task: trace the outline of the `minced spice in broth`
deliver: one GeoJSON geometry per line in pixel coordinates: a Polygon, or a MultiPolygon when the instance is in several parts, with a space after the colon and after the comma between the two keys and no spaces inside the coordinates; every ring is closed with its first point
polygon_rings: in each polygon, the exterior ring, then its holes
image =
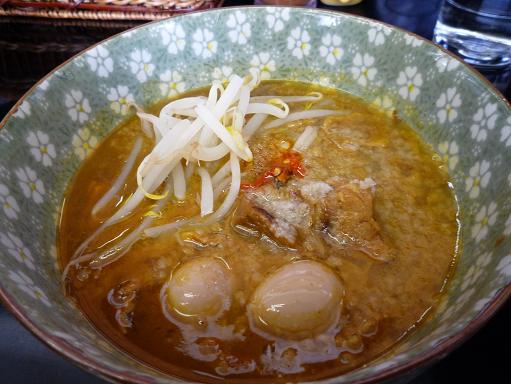
{"type": "MultiPolygon", "coordinates": [[[[438,301],[455,260],[457,239],[457,208],[445,168],[429,146],[402,121],[341,92],[297,82],[269,81],[261,84],[254,94],[300,95],[319,90],[326,96],[321,102],[326,107],[347,112],[343,115],[296,122],[270,130],[259,130],[249,143],[254,155],[253,164],[242,163],[244,189],[240,195],[258,190],[250,187],[268,171],[308,125],[320,126],[319,135],[304,153],[301,165],[305,174],[304,180],[374,180],[373,217],[379,227],[380,248],[384,246],[390,256],[381,260],[356,247],[345,247],[330,241],[300,247],[284,244],[268,236],[251,236],[239,230],[236,217],[239,207],[220,222],[209,227],[183,229],[178,232],[138,241],[122,258],[100,271],[71,271],[69,292],[92,323],[114,343],[138,359],[171,375],[207,382],[224,381],[268,382],[310,380],[342,374],[366,363],[390,349],[430,311],[438,301]],[[335,336],[335,344],[346,349],[332,360],[304,365],[302,372],[285,374],[285,370],[272,370],[263,364],[261,357],[271,342],[251,331],[244,309],[255,289],[270,272],[292,260],[314,259],[332,268],[344,284],[341,331],[335,336]],[[179,328],[163,316],[159,293],[175,266],[200,255],[220,257],[228,263],[238,280],[231,307],[219,321],[223,324],[234,324],[235,330],[243,333],[244,340],[223,341],[211,336],[198,339],[195,346],[202,351],[214,350],[217,357],[212,361],[199,361],[186,343],[179,328]],[[135,293],[135,297],[123,310],[117,310],[108,298],[111,294],[119,296],[135,293]]],[[[60,262],[64,267],[75,250],[136,188],[135,174],[131,175],[116,204],[106,208],[96,217],[90,214],[94,204],[107,191],[118,174],[136,137],[140,137],[140,122],[134,119],[116,129],[87,159],[77,173],[70,187],[63,207],[59,237],[60,262]]],[[[185,201],[168,204],[154,225],[173,221],[177,218],[197,215],[200,210],[195,198],[201,183],[198,178],[192,181],[185,201]]],[[[135,215],[108,229],[97,241],[96,247],[140,223],[142,217],[135,215]]],[[[287,182],[299,182],[303,177],[293,173],[287,182]]],[[[150,210],[154,202],[146,201],[141,212],[150,210]]],[[[151,147],[147,140],[138,162],[151,147]]],[[[284,183],[279,191],[286,191],[284,183]]],[[[199,90],[189,94],[205,93],[199,90]]]]}

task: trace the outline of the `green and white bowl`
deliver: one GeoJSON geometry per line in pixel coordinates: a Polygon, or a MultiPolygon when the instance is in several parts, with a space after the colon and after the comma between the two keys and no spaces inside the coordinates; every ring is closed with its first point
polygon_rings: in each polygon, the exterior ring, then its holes
{"type": "Polygon", "coordinates": [[[141,383],[163,383],[175,380],[140,363],[120,351],[95,330],[62,291],[59,284],[60,274],[56,258],[56,226],[66,186],[81,162],[107,133],[132,114],[126,104],[131,101],[147,107],[161,99],[229,77],[233,73],[245,74],[251,67],[260,68],[264,78],[304,80],[342,89],[389,110],[393,108],[443,156],[448,164],[461,209],[462,232],[460,246],[463,251],[446,297],[436,314],[394,351],[369,365],[324,383],[356,383],[378,381],[443,355],[466,338],[484,323],[511,293],[511,110],[500,94],[477,73],[431,43],[398,29],[365,19],[334,12],[297,8],[246,7],[222,9],[187,15],[149,24],[114,37],[84,52],[61,66],[41,81],[24,96],[1,123],[0,142],[0,292],[4,302],[25,326],[50,346],[84,367],[111,379],[141,383]]]}

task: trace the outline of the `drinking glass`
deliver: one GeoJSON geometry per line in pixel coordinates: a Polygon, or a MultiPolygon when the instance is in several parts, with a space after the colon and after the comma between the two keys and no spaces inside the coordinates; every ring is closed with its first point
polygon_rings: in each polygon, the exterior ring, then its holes
{"type": "Polygon", "coordinates": [[[444,0],[435,28],[433,40],[438,44],[458,55],[466,62],[472,65],[502,89],[506,87],[511,78],[511,0],[444,0]]]}

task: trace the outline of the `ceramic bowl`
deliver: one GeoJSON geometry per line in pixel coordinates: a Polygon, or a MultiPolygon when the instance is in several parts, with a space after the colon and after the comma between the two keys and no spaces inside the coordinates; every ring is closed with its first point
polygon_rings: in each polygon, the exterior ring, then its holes
{"type": "Polygon", "coordinates": [[[226,79],[233,73],[245,74],[251,67],[260,68],[263,78],[303,80],[341,89],[390,111],[394,109],[438,151],[449,168],[461,211],[460,259],[444,300],[435,314],[392,352],[364,367],[340,377],[324,380],[324,383],[357,383],[379,381],[443,355],[475,331],[504,301],[511,291],[511,109],[502,96],[474,71],[429,42],[401,30],[365,19],[334,12],[298,8],[242,7],[196,13],[149,24],[121,34],[89,49],[59,67],[30,90],[4,119],[0,136],[0,281],[3,300],[23,324],[48,345],[82,366],[111,379],[140,383],[167,383],[175,380],[140,363],[120,351],[95,330],[61,290],[56,251],[56,226],[67,183],[81,162],[108,132],[132,114],[126,103],[133,101],[142,106],[149,106],[162,99],[208,84],[214,79],[226,79]]]}

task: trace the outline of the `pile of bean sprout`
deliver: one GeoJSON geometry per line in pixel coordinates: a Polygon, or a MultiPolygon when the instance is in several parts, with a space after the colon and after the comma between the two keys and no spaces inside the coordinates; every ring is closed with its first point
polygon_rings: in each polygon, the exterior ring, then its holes
{"type": "MultiPolygon", "coordinates": [[[[217,222],[230,211],[239,193],[241,181],[240,161],[251,162],[253,157],[248,141],[260,127],[268,129],[299,120],[315,118],[338,114],[337,111],[325,109],[307,109],[290,113],[288,103],[315,102],[321,100],[322,94],[315,92],[302,96],[251,96],[251,92],[259,85],[260,77],[258,71],[252,71],[245,78],[235,75],[226,83],[213,81],[207,96],[186,97],[169,102],[161,110],[158,116],[146,113],[137,107],[137,114],[141,121],[142,130],[153,142],[153,148],[138,165],[136,173],[137,188],[124,204],[78,247],[64,271],[63,278],[65,279],[71,267],[79,268],[82,263],[91,269],[99,269],[119,259],[143,236],[155,237],[165,232],[174,231],[183,226],[192,223],[209,224],[217,222]],[[105,250],[98,249],[89,251],[90,245],[103,230],[131,215],[145,199],[156,200],[156,209],[161,209],[173,196],[178,200],[185,200],[190,178],[193,174],[200,176],[200,216],[182,219],[152,228],[153,215],[146,215],[140,224],[114,245],[105,250]],[[264,124],[269,117],[274,117],[268,124],[264,124]],[[218,169],[213,174],[210,169],[218,169]]],[[[139,137],[134,145],[124,167],[110,189],[99,199],[93,209],[93,215],[104,209],[122,187],[133,168],[143,145],[139,137]]],[[[308,126],[296,142],[296,150],[303,151],[316,138],[317,130],[308,126]]]]}

